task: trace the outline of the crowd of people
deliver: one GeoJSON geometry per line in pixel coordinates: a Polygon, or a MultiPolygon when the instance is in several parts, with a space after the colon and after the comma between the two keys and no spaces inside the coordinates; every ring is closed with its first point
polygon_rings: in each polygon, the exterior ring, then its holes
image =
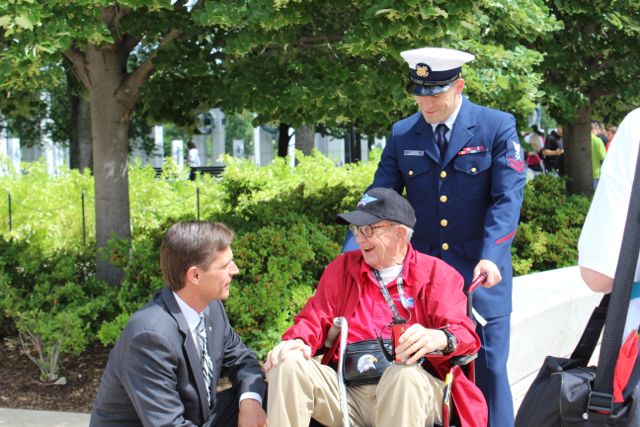
{"type": "MultiPolygon", "coordinates": [[[[418,112],[394,124],[373,181],[352,211],[336,215],[336,221],[349,227],[343,253],[328,264],[314,293],[261,365],[252,351],[245,346],[228,321],[222,301],[228,298],[233,277],[239,273],[231,247],[234,233],[223,224],[196,221],[175,223],[165,234],[159,260],[166,287],[131,317],[109,358],[92,411],[90,426],[208,426],[275,427],[342,426],[345,419],[355,426],[421,427],[442,424],[452,413],[459,427],[513,427],[514,410],[507,370],[512,302],[511,244],[517,229],[527,170],[536,167],[530,153],[539,156],[538,171],[563,174],[563,127],[546,134],[535,127],[526,140],[529,152],[526,158],[511,114],[474,104],[463,93],[462,65],[475,59],[471,54],[451,49],[425,48],[401,52],[408,65],[407,92],[414,98],[418,112]],[[465,290],[479,278],[485,279],[473,297],[473,320],[469,315],[465,290]],[[453,360],[475,357],[475,381],[453,360]],[[221,392],[216,386],[222,372],[229,377],[232,387],[221,392]],[[454,406],[442,405],[449,395],[454,406]]],[[[589,271],[601,272],[604,278],[612,276],[611,267],[600,271],[602,250],[591,254],[582,248],[590,238],[601,243],[603,230],[597,226],[581,239],[581,262],[594,289],[609,291],[612,282],[594,286],[589,271]]],[[[606,204],[615,167],[605,165],[597,203],[606,204]]],[[[592,146],[600,153],[606,149],[594,125],[592,146]]],[[[620,232],[606,233],[614,247],[620,232]]],[[[611,153],[625,149],[617,141],[611,153]]],[[[635,130],[626,124],[625,136],[635,130]]]]}
{"type": "MultiPolygon", "coordinates": [[[[551,130],[547,134],[536,125],[532,125],[531,131],[523,135],[526,152],[527,178],[531,179],[542,173],[551,173],[560,176],[565,176],[564,153],[563,126],[559,125],[551,130]]],[[[599,121],[591,121],[590,141],[593,177],[593,190],[597,187],[600,175],[600,169],[606,154],[617,131],[617,126],[610,126],[604,131],[599,121]]]]}

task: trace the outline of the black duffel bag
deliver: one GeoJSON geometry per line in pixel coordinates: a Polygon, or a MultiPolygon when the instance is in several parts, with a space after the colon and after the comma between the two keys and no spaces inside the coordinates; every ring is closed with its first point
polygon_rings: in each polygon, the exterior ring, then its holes
{"type": "MultiPolygon", "coordinates": [[[[588,420],[587,410],[589,403],[589,399],[596,374],[595,366],[586,367],[581,360],[548,356],[539,372],[522,401],[515,423],[515,427],[533,427],[596,426],[588,420]]],[[[614,404],[613,409],[608,417],[607,426],[640,426],[639,391],[637,385],[623,404],[614,404]]]]}
{"type": "Polygon", "coordinates": [[[640,339],[636,333],[623,337],[640,249],[640,155],[639,151],[626,221],[611,294],[605,295],[594,311],[570,359],[548,356],[521,404],[515,422],[515,427],[558,427],[569,426],[592,427],[640,427],[639,393],[640,373],[640,362],[637,358],[640,339]],[[597,367],[588,365],[603,329],[602,340],[597,367]]]}

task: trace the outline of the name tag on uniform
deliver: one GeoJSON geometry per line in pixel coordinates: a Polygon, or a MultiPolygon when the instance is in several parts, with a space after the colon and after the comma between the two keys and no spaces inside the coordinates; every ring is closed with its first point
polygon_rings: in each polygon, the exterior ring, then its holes
{"type": "Polygon", "coordinates": [[[415,156],[419,157],[424,156],[424,151],[422,150],[404,150],[404,156],[415,156]]]}

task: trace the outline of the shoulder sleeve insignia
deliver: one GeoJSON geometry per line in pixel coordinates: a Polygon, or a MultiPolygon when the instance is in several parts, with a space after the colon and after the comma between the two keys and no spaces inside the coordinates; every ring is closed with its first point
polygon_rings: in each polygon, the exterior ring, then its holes
{"type": "Polygon", "coordinates": [[[522,158],[522,152],[520,143],[516,141],[508,141],[507,145],[506,156],[506,161],[507,165],[519,173],[524,172],[524,162],[522,158]]]}

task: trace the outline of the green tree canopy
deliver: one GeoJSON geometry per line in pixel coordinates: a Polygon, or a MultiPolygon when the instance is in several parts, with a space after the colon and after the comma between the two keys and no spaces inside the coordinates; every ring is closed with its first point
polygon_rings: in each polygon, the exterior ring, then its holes
{"type": "MultiPolygon", "coordinates": [[[[131,236],[129,209],[127,161],[129,121],[141,98],[144,116],[187,125],[193,121],[195,110],[216,106],[230,112],[255,111],[258,123],[320,124],[329,127],[351,124],[368,133],[384,133],[393,121],[415,109],[410,98],[403,91],[405,68],[399,57],[400,50],[428,45],[455,47],[471,51],[478,57],[474,65],[468,68],[469,93],[474,100],[513,112],[522,119],[532,108],[540,78],[533,70],[541,55],[524,46],[554,27],[542,0],[490,0],[441,3],[383,0],[345,1],[230,0],[214,1],[125,0],[116,2],[104,0],[49,1],[17,0],[0,4],[0,26],[5,43],[0,51],[0,89],[27,90],[37,87],[47,69],[66,57],[72,64],[74,73],[87,89],[91,112],[96,203],[96,242],[102,248],[114,234],[128,240],[131,236]]],[[[118,271],[109,268],[108,259],[98,259],[98,276],[117,283],[118,271]]]]}
{"type": "Polygon", "coordinates": [[[524,46],[555,27],[542,1],[467,1],[436,5],[418,1],[393,2],[367,1],[355,3],[343,0],[320,4],[312,1],[278,1],[266,0],[241,2],[229,1],[206,2],[194,17],[196,22],[225,30],[224,44],[219,51],[224,72],[211,73],[212,64],[191,67],[188,73],[169,67],[153,76],[144,91],[145,109],[158,120],[179,119],[187,111],[178,101],[168,105],[156,100],[167,97],[167,88],[189,88],[187,97],[194,103],[211,103],[228,111],[250,110],[258,113],[256,123],[285,122],[291,125],[318,124],[330,129],[354,125],[364,133],[381,135],[387,132],[391,123],[415,109],[413,101],[404,92],[406,66],[399,54],[402,50],[429,45],[459,48],[474,53],[478,59],[463,70],[468,82],[468,94],[476,101],[512,112],[522,121],[533,110],[539,91],[540,75],[533,71],[542,58],[541,54],[524,46]]]}
{"type": "Polygon", "coordinates": [[[568,174],[573,178],[568,184],[573,192],[591,193],[590,142],[590,124],[595,110],[598,119],[606,118],[611,124],[617,123],[630,109],[637,106],[640,99],[640,82],[637,77],[640,73],[640,53],[637,44],[640,33],[640,4],[632,1],[566,1],[548,0],[548,5],[556,19],[562,23],[562,29],[554,32],[534,45],[538,51],[545,52],[545,59],[541,66],[544,76],[545,102],[549,105],[551,116],[565,126],[565,154],[568,174]]]}

